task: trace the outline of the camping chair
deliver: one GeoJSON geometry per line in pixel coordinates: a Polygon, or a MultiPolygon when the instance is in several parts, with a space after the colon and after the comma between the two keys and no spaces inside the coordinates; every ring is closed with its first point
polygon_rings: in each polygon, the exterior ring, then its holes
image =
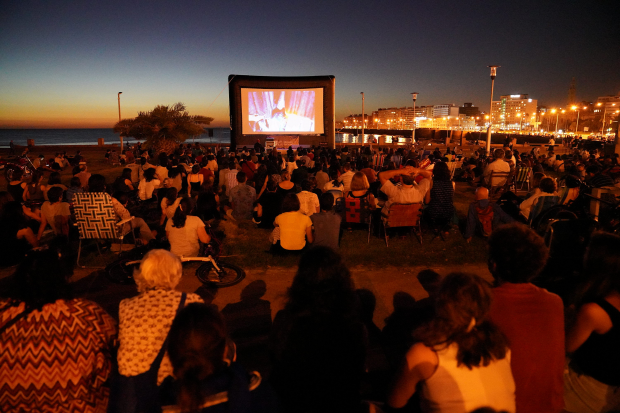
{"type": "Polygon", "coordinates": [[[537,218],[540,214],[554,206],[559,204],[560,198],[559,196],[541,196],[536,200],[531,208],[528,222],[532,228],[536,227],[540,224],[537,220],[537,218]]]}
{"type": "Polygon", "coordinates": [[[411,227],[411,232],[415,234],[421,244],[422,244],[421,223],[421,213],[422,203],[404,204],[395,203],[390,205],[389,209],[386,214],[382,215],[382,221],[386,246],[388,248],[388,239],[387,232],[388,228],[405,227],[411,227]]]}
{"type": "MultiPolygon", "coordinates": [[[[79,232],[79,245],[78,250],[77,265],[80,266],[80,260],[82,240],[87,239],[111,239],[120,240],[119,255],[120,255],[125,235],[123,231],[124,224],[129,223],[136,218],[132,216],[128,219],[117,222],[116,217],[111,198],[107,193],[76,193],[74,197],[74,210],[76,222],[79,232]]],[[[134,235],[134,243],[137,239],[134,235]]],[[[99,244],[97,248],[100,254],[99,244]]],[[[133,228],[129,233],[133,233],[133,228]]]]}
{"type": "Polygon", "coordinates": [[[489,200],[495,201],[500,198],[503,193],[507,191],[510,187],[514,176],[514,172],[500,172],[492,171],[489,177],[488,181],[485,185],[489,190],[489,200]]]}
{"type": "Polygon", "coordinates": [[[526,189],[529,193],[530,189],[530,179],[532,172],[532,168],[528,167],[521,167],[518,171],[515,177],[514,186],[515,184],[515,192],[517,189],[523,190],[524,185],[528,185],[526,189]]]}
{"type": "Polygon", "coordinates": [[[368,236],[367,243],[369,243],[372,226],[372,216],[366,198],[359,198],[347,197],[344,201],[344,208],[345,222],[348,224],[368,224],[368,236]]]}

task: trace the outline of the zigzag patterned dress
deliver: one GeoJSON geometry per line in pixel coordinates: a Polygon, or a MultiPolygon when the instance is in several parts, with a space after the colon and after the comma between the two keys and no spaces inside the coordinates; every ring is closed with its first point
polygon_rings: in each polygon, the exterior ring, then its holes
{"type": "MultiPolygon", "coordinates": [[[[115,321],[97,304],[83,299],[58,300],[30,313],[5,330],[0,338],[0,412],[106,412],[109,390],[103,386],[111,371],[110,354],[116,343],[115,321]]],[[[8,302],[2,302],[0,306],[3,310],[0,314],[0,328],[25,310],[24,303],[6,308],[8,302]]]]}

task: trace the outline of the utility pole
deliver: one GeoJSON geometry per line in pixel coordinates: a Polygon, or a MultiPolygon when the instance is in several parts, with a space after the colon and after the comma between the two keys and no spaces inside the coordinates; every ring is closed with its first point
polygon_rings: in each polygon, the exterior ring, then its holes
{"type": "Polygon", "coordinates": [[[365,123],[364,105],[365,101],[364,92],[360,92],[362,96],[362,130],[361,143],[363,147],[364,139],[364,121],[365,123]]]}
{"type": "MultiPolygon", "coordinates": [[[[118,92],[118,103],[119,119],[119,123],[121,120],[121,112],[120,99],[120,95],[124,92],[118,92]]],[[[120,139],[120,147],[121,155],[123,152],[123,134],[122,131],[119,135],[120,139]]]]}
{"type": "Polygon", "coordinates": [[[493,100],[494,80],[496,76],[496,71],[500,66],[493,65],[489,65],[490,71],[491,81],[491,95],[490,99],[489,120],[489,125],[487,133],[486,149],[487,155],[490,155],[491,151],[492,119],[492,104],[493,100]]]}

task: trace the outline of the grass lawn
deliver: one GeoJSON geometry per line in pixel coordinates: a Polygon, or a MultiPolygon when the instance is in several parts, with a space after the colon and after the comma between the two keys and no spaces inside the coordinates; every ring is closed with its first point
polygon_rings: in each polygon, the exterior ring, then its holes
{"type": "MultiPolygon", "coordinates": [[[[436,266],[460,264],[476,264],[485,263],[487,259],[485,240],[475,237],[469,245],[458,229],[454,227],[444,242],[440,237],[435,238],[431,231],[423,227],[422,246],[414,235],[403,239],[398,236],[391,236],[387,248],[383,237],[372,236],[367,244],[367,232],[363,228],[352,232],[344,231],[341,238],[340,251],[349,266],[362,265],[379,269],[386,266],[436,266]]],[[[219,227],[226,235],[224,242],[224,254],[231,257],[225,259],[247,268],[275,266],[295,266],[298,260],[296,256],[274,256],[266,252],[270,247],[268,239],[270,231],[258,228],[250,222],[233,223],[223,220],[219,227]]],[[[454,202],[460,221],[465,219],[469,205],[473,198],[473,189],[464,183],[457,183],[454,202]]]]}

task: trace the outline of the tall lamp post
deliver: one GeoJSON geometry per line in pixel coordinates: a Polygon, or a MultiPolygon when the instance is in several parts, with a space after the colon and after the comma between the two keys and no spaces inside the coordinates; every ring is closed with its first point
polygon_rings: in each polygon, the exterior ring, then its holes
{"type": "Polygon", "coordinates": [[[361,139],[361,143],[363,147],[364,140],[364,136],[365,118],[364,110],[365,99],[364,92],[360,92],[362,96],[362,130],[361,135],[362,133],[361,139]]]}
{"type": "Polygon", "coordinates": [[[551,113],[557,113],[556,118],[556,123],[554,132],[557,133],[558,129],[559,115],[559,109],[557,110],[552,108],[551,113]]]}
{"type": "Polygon", "coordinates": [[[413,105],[413,119],[412,138],[412,144],[415,144],[415,137],[416,123],[416,119],[415,106],[418,94],[417,92],[412,92],[411,95],[412,95],[413,105]]]}
{"type": "Polygon", "coordinates": [[[486,151],[489,156],[490,154],[491,146],[491,142],[492,112],[493,93],[494,87],[494,80],[496,76],[496,71],[500,66],[493,65],[489,65],[490,70],[491,84],[490,109],[489,110],[489,127],[487,132],[486,151]]]}
{"type": "MultiPolygon", "coordinates": [[[[119,123],[121,120],[121,112],[120,99],[120,95],[124,92],[118,92],[118,103],[119,119],[119,123]]],[[[120,147],[121,155],[123,152],[123,134],[122,131],[119,135],[120,141],[120,147]]]]}

